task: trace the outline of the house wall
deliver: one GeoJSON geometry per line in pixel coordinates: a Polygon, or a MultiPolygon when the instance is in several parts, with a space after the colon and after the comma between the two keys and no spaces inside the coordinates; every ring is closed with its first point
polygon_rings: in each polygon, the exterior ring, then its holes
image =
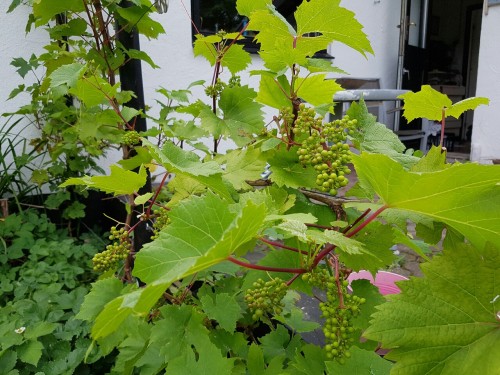
{"type": "Polygon", "coordinates": [[[500,33],[500,6],[489,7],[487,16],[483,14],[479,58],[479,64],[477,82],[476,96],[483,96],[490,99],[490,106],[480,106],[474,113],[471,152],[471,160],[478,161],[484,163],[490,163],[492,159],[500,159],[500,41],[499,37],[500,33]]]}

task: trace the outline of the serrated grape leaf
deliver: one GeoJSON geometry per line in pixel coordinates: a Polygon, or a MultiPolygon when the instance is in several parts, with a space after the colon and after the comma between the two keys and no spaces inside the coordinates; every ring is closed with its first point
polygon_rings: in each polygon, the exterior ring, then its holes
{"type": "Polygon", "coordinates": [[[409,237],[407,233],[404,233],[397,228],[393,228],[395,242],[406,246],[411,249],[417,254],[425,260],[428,261],[431,259],[426,255],[431,252],[429,245],[424,242],[420,241],[414,239],[409,237]]]}
{"type": "Polygon", "coordinates": [[[304,312],[300,308],[294,307],[287,313],[277,316],[272,317],[281,322],[287,326],[292,330],[299,333],[309,332],[321,327],[319,323],[315,321],[304,320],[304,312]]]}
{"type": "Polygon", "coordinates": [[[152,19],[149,14],[152,13],[151,7],[147,5],[140,5],[142,6],[122,7],[117,7],[115,11],[127,22],[120,22],[120,26],[126,27],[129,30],[136,28],[142,34],[147,37],[156,39],[160,34],[165,33],[165,31],[161,23],[152,19]]]}
{"type": "Polygon", "coordinates": [[[171,222],[161,233],[159,238],[151,243],[145,245],[137,255],[133,274],[148,283],[164,278],[174,280],[208,267],[224,260],[241,246],[252,239],[258,233],[266,215],[265,205],[255,205],[250,201],[238,212],[234,213],[230,211],[229,204],[211,193],[202,198],[196,197],[181,203],[176,207],[172,209],[169,215],[171,222]]]}
{"type": "Polygon", "coordinates": [[[249,375],[260,375],[264,373],[265,369],[265,365],[263,353],[261,348],[256,343],[252,343],[249,348],[247,357],[246,361],[246,365],[249,375]]]}
{"type": "Polygon", "coordinates": [[[85,10],[83,1],[77,0],[65,0],[63,3],[59,0],[41,0],[33,2],[33,14],[36,18],[35,25],[40,26],[45,24],[58,14],[70,11],[75,13],[82,12],[85,10]]]}
{"type": "Polygon", "coordinates": [[[142,205],[148,202],[153,195],[152,191],[151,193],[148,193],[135,197],[134,202],[135,205],[142,205]]]}
{"type": "Polygon", "coordinates": [[[307,62],[307,57],[312,57],[314,53],[327,47],[332,41],[339,41],[358,51],[364,55],[368,53],[373,53],[370,43],[362,30],[362,26],[354,17],[352,12],[340,6],[338,2],[333,3],[329,0],[312,0],[301,3],[294,14],[297,22],[297,31],[271,6],[264,10],[260,5],[253,9],[245,7],[244,11],[251,11],[248,29],[258,31],[256,38],[261,45],[261,55],[267,67],[275,72],[297,63],[304,66],[307,62]]]}
{"type": "Polygon", "coordinates": [[[217,43],[222,41],[222,38],[220,36],[214,35],[205,36],[197,33],[193,48],[194,56],[202,56],[213,66],[217,60],[218,53],[213,43],[217,43]]]}
{"type": "Polygon", "coordinates": [[[420,92],[409,92],[397,97],[404,100],[403,113],[404,117],[409,121],[418,118],[425,118],[430,120],[441,121],[443,116],[444,109],[444,117],[451,116],[457,118],[464,112],[468,110],[472,110],[483,104],[489,104],[489,99],[481,97],[469,98],[453,104],[451,100],[445,95],[434,89],[429,85],[423,85],[420,92]]]}
{"type": "Polygon", "coordinates": [[[254,100],[257,95],[255,91],[247,86],[231,87],[224,89],[220,96],[219,105],[224,115],[223,119],[228,129],[228,134],[237,144],[242,146],[252,140],[252,135],[257,134],[264,128],[264,120],[262,106],[254,100]]]}
{"type": "Polygon", "coordinates": [[[221,61],[221,65],[228,68],[233,75],[247,68],[247,67],[251,62],[251,58],[249,52],[245,51],[243,45],[238,44],[234,43],[225,51],[221,61]]]}
{"type": "Polygon", "coordinates": [[[307,58],[307,63],[305,66],[309,71],[313,73],[326,72],[330,72],[344,75],[348,75],[349,74],[345,71],[337,67],[333,66],[332,65],[331,61],[327,60],[328,59],[309,58],[308,60],[307,58]]]}
{"type": "Polygon", "coordinates": [[[116,94],[119,84],[112,86],[105,80],[96,76],[91,76],[89,77],[81,77],[74,86],[69,89],[69,93],[75,96],[88,107],[96,106],[104,103],[108,103],[116,94]]]}
{"type": "Polygon", "coordinates": [[[406,167],[410,167],[419,161],[419,158],[403,153],[406,147],[399,139],[395,133],[383,124],[376,122],[376,117],[369,113],[365,102],[362,98],[360,101],[351,105],[347,112],[348,117],[358,120],[358,127],[360,131],[353,134],[353,142],[356,148],[361,151],[384,154],[399,162],[406,167]]]}
{"type": "Polygon", "coordinates": [[[166,205],[170,207],[176,206],[179,202],[194,195],[200,195],[207,190],[205,185],[198,181],[188,176],[184,175],[177,175],[168,185],[168,190],[172,192],[173,195],[166,205]]]}
{"type": "Polygon", "coordinates": [[[293,361],[290,366],[297,370],[294,373],[306,375],[317,374],[324,374],[325,370],[325,351],[319,346],[311,344],[307,344],[302,347],[300,352],[298,351],[295,356],[293,361]]]}
{"type": "Polygon", "coordinates": [[[255,148],[250,147],[250,148],[236,150],[228,152],[224,157],[226,167],[224,173],[224,178],[230,182],[236,190],[247,190],[252,187],[245,181],[249,180],[251,181],[259,179],[261,174],[264,170],[266,165],[266,160],[263,158],[260,150],[255,148]]]}
{"type": "Polygon", "coordinates": [[[416,164],[412,166],[410,170],[413,172],[433,172],[442,170],[450,167],[450,164],[447,164],[446,157],[446,153],[442,151],[441,147],[432,146],[425,156],[420,159],[416,164]]]}
{"type": "Polygon", "coordinates": [[[163,165],[169,173],[184,174],[201,183],[228,200],[233,200],[227,187],[222,180],[222,170],[217,162],[209,161],[203,164],[194,152],[186,151],[176,146],[172,143],[166,142],[161,150],[155,145],[147,140],[143,140],[143,145],[148,149],[155,160],[163,165]]]}
{"type": "Polygon", "coordinates": [[[315,186],[316,176],[314,169],[305,167],[299,163],[296,152],[298,148],[294,147],[287,151],[283,146],[281,149],[268,153],[268,162],[270,165],[271,174],[270,179],[279,186],[285,186],[295,188],[313,186],[315,186]]]}
{"type": "Polygon", "coordinates": [[[285,87],[282,87],[280,82],[273,77],[266,75],[262,75],[261,77],[258,94],[256,98],[256,101],[280,110],[284,108],[291,108],[292,104],[290,100],[285,93],[289,91],[289,88],[285,87]]]}
{"type": "Polygon", "coordinates": [[[343,233],[335,231],[329,230],[322,231],[312,230],[308,230],[307,235],[308,240],[313,241],[318,244],[323,244],[330,243],[334,245],[341,251],[348,254],[361,254],[365,252],[364,245],[356,240],[345,236],[343,233]]]}
{"type": "Polygon", "coordinates": [[[392,349],[386,357],[397,362],[391,373],[408,375],[417,374],[473,374],[490,375],[497,374],[500,367],[500,324],[496,316],[500,308],[500,252],[491,246],[478,250],[469,246],[462,245],[450,250],[445,250],[442,256],[436,256],[428,263],[422,265],[423,277],[397,283],[403,293],[391,296],[390,301],[380,306],[378,312],[374,314],[372,324],[364,334],[368,338],[381,342],[384,348],[392,349]]]}
{"type": "Polygon", "coordinates": [[[295,237],[303,242],[307,242],[308,238],[306,235],[307,227],[302,221],[292,220],[281,222],[281,223],[274,227],[277,233],[279,233],[285,238],[290,238],[295,237]]]}
{"type": "Polygon", "coordinates": [[[352,281],[350,285],[353,291],[353,294],[361,298],[365,298],[366,302],[360,306],[360,314],[352,318],[352,324],[355,329],[359,329],[363,331],[368,327],[371,319],[371,315],[376,311],[376,307],[386,301],[382,295],[381,295],[377,287],[370,283],[370,281],[365,279],[358,279],[352,281]]]}
{"type": "Polygon", "coordinates": [[[50,79],[50,87],[55,88],[59,86],[64,86],[66,90],[76,85],[78,81],[83,75],[86,69],[85,65],[78,63],[69,64],[63,65],[52,72],[49,77],[50,79]]]}
{"type": "Polygon", "coordinates": [[[426,215],[436,221],[444,222],[466,236],[469,241],[479,248],[483,247],[486,242],[500,243],[500,184],[500,167],[494,165],[462,164],[457,163],[444,170],[427,173],[416,173],[405,171],[402,166],[384,155],[362,153],[354,158],[354,163],[360,183],[368,186],[376,191],[382,202],[390,208],[426,215]]]}
{"type": "Polygon", "coordinates": [[[272,0],[237,0],[236,4],[236,8],[238,12],[240,15],[249,16],[254,11],[260,9],[267,9],[268,5],[272,5],[272,0]]]}
{"type": "Polygon", "coordinates": [[[367,270],[374,274],[379,270],[384,268],[392,264],[396,258],[394,254],[390,249],[394,242],[392,228],[379,222],[372,222],[356,235],[354,239],[363,244],[362,254],[350,254],[346,252],[339,253],[339,259],[349,268],[353,269],[354,271],[367,270]]]}
{"type": "Polygon", "coordinates": [[[336,361],[331,361],[325,362],[328,375],[344,374],[355,375],[388,375],[391,373],[392,363],[384,359],[379,355],[373,351],[369,351],[361,349],[355,346],[350,349],[352,355],[351,358],[347,359],[345,364],[341,364],[336,361]]]}
{"type": "Polygon", "coordinates": [[[305,78],[298,77],[296,81],[296,93],[298,97],[315,106],[319,106],[327,103],[332,104],[334,94],[343,88],[334,80],[330,79],[326,79],[326,74],[314,74],[316,75],[311,75],[305,78]]]}
{"type": "Polygon", "coordinates": [[[216,320],[220,327],[228,332],[233,333],[235,330],[237,321],[244,315],[241,307],[234,297],[226,293],[218,293],[213,296],[205,295],[201,297],[200,301],[204,311],[210,319],[216,320]]]}
{"type": "Polygon", "coordinates": [[[74,185],[83,185],[89,188],[97,189],[107,193],[112,193],[115,195],[122,195],[133,194],[146,184],[147,172],[145,168],[141,168],[138,173],[126,170],[116,165],[110,165],[110,175],[106,176],[86,176],[79,178],[70,178],[60,185],[60,187],[64,187],[74,185]]]}
{"type": "Polygon", "coordinates": [[[270,362],[271,358],[284,356],[290,359],[294,357],[296,352],[300,351],[302,342],[300,335],[295,335],[291,337],[287,329],[282,325],[278,325],[276,329],[263,337],[259,340],[261,344],[266,362],[270,362]]]}
{"type": "Polygon", "coordinates": [[[106,304],[121,294],[123,289],[123,283],[116,278],[112,277],[103,280],[99,280],[92,284],[92,289],[85,297],[79,311],[75,317],[77,319],[88,321],[93,321],[106,304]]]}

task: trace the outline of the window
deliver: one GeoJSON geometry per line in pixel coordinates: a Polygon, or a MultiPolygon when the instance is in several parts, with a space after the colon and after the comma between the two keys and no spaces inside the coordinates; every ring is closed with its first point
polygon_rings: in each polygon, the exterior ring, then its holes
{"type": "MultiPolygon", "coordinates": [[[[240,31],[247,22],[247,18],[239,15],[236,10],[236,0],[191,0],[193,25],[193,37],[197,33],[196,28],[202,35],[212,35],[221,30],[228,32],[233,32],[240,31]]],[[[294,12],[303,0],[273,0],[273,3],[276,8],[292,26],[295,26],[294,12]]],[[[259,49],[259,45],[253,41],[253,36],[248,35],[244,35],[245,37],[241,41],[247,51],[256,53],[259,49]]],[[[317,53],[314,57],[325,58],[333,58],[325,50],[317,53]]]]}

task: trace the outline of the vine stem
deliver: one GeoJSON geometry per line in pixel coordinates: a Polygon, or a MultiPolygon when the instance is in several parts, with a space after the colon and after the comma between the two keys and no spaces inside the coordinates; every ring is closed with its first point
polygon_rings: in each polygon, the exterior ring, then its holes
{"type": "Polygon", "coordinates": [[[345,308],[344,301],[344,296],[342,292],[342,286],[340,281],[339,268],[339,264],[338,257],[334,255],[332,255],[329,259],[330,266],[334,268],[335,276],[335,281],[337,289],[337,292],[339,300],[339,306],[340,310],[345,308]]]}
{"type": "Polygon", "coordinates": [[[240,266],[251,269],[263,271],[273,272],[294,273],[298,275],[304,273],[308,272],[308,270],[303,268],[290,268],[272,267],[253,264],[248,262],[244,262],[237,259],[231,256],[225,258],[231,262],[240,266]]]}
{"type": "Polygon", "coordinates": [[[385,210],[390,207],[386,206],[388,205],[384,205],[381,207],[371,215],[357,227],[352,231],[347,233],[346,236],[349,238],[353,237],[354,235],[358,233],[364,228],[378,216],[385,210]]]}
{"type": "Polygon", "coordinates": [[[269,245],[280,248],[303,254],[306,255],[310,254],[306,251],[284,245],[278,242],[268,240],[264,238],[260,238],[259,240],[269,245]]]}
{"type": "Polygon", "coordinates": [[[445,112],[446,110],[443,106],[442,111],[441,128],[440,145],[440,147],[443,147],[444,140],[445,126],[445,112]]]}
{"type": "Polygon", "coordinates": [[[151,199],[151,204],[149,205],[147,210],[146,212],[146,216],[149,217],[150,216],[152,207],[155,203],[163,186],[164,186],[166,180],[170,174],[171,173],[166,173],[163,177],[158,187],[152,200],[151,199]]]}

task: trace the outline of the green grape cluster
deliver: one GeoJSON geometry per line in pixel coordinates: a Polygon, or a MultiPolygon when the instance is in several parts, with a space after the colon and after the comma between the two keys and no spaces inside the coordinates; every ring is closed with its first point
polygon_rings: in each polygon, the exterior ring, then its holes
{"type": "Polygon", "coordinates": [[[360,314],[360,306],[367,301],[363,298],[345,292],[349,281],[344,280],[341,285],[343,300],[343,307],[339,301],[338,289],[333,276],[327,284],[327,298],[325,302],[320,303],[320,308],[322,312],[322,316],[325,320],[323,328],[326,344],[324,348],[328,359],[335,359],[342,363],[352,355],[349,350],[354,340],[352,334],[355,330],[352,323],[352,319],[360,314]]]}
{"type": "Polygon", "coordinates": [[[232,75],[228,82],[228,87],[241,87],[241,80],[240,76],[236,75],[232,75]]]}
{"type": "Polygon", "coordinates": [[[130,146],[134,146],[140,144],[141,140],[141,137],[138,132],[131,130],[130,131],[126,131],[124,135],[122,137],[121,142],[123,145],[130,146]]]}
{"type": "Polygon", "coordinates": [[[285,282],[277,277],[268,281],[264,281],[263,279],[259,279],[255,282],[254,282],[252,287],[246,291],[244,298],[252,314],[252,319],[257,320],[268,314],[279,315],[283,310],[284,305],[282,301],[287,291],[287,286],[285,282]]]}
{"type": "Polygon", "coordinates": [[[163,228],[165,228],[169,223],[170,225],[171,220],[169,217],[169,212],[168,210],[164,208],[160,208],[154,212],[155,217],[153,225],[153,236],[151,237],[153,240],[159,237],[159,235],[163,228]]]}
{"type": "Polygon", "coordinates": [[[117,229],[115,226],[111,227],[109,239],[113,241],[111,244],[107,246],[105,251],[95,254],[92,260],[93,264],[93,269],[98,272],[105,272],[116,267],[120,261],[126,259],[131,249],[131,243],[128,232],[123,228],[117,229]]]}
{"type": "Polygon", "coordinates": [[[205,94],[211,98],[218,97],[222,92],[226,86],[226,85],[219,77],[214,85],[206,86],[205,90],[205,94]]]}
{"type": "Polygon", "coordinates": [[[355,133],[357,125],[357,119],[351,120],[347,115],[340,119],[327,123],[323,123],[323,118],[316,115],[314,109],[301,104],[299,110],[293,131],[297,136],[300,146],[297,152],[299,160],[304,166],[313,166],[317,173],[316,184],[321,191],[336,195],[339,188],[346,186],[349,182],[347,177],[351,172],[347,165],[351,162],[352,154],[350,150],[350,146],[346,143],[348,136],[355,133]]]}

